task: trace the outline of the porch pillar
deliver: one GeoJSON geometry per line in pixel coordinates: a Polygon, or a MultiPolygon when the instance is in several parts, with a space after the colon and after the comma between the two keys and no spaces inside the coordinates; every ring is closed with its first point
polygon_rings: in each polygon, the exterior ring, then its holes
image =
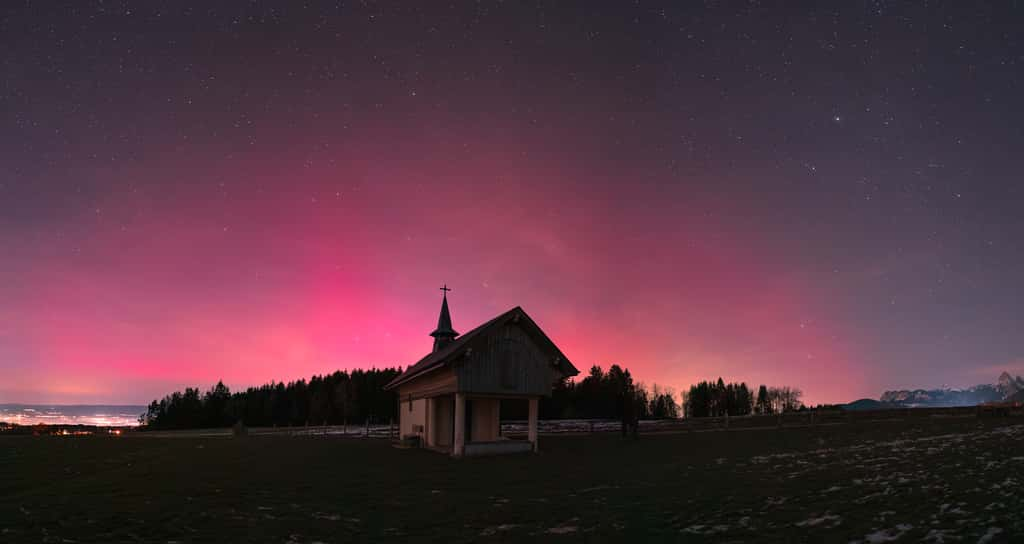
{"type": "Polygon", "coordinates": [[[538,449],[537,437],[538,415],[538,398],[534,397],[529,399],[528,426],[528,439],[532,446],[532,450],[537,453],[538,449]]]}
{"type": "Polygon", "coordinates": [[[434,398],[430,397],[425,399],[425,409],[424,432],[423,440],[426,446],[431,447],[435,445],[434,435],[431,423],[434,419],[434,412],[435,408],[434,403],[434,398]]]}
{"type": "Polygon", "coordinates": [[[456,457],[460,457],[464,454],[465,448],[465,395],[462,393],[455,393],[454,420],[454,443],[452,449],[452,455],[456,457]]]}

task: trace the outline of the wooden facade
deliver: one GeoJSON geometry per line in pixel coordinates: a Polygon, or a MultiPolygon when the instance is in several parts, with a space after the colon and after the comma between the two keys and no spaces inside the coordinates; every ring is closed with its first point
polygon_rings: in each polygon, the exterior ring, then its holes
{"type": "Polygon", "coordinates": [[[458,389],[458,379],[456,373],[450,368],[442,368],[426,374],[416,380],[409,382],[398,387],[399,401],[403,402],[433,397],[446,394],[454,394],[458,389]]]}
{"type": "Polygon", "coordinates": [[[431,335],[435,337],[434,350],[385,387],[398,391],[401,438],[418,437],[422,445],[458,456],[475,454],[536,450],[538,399],[550,395],[554,383],[579,373],[554,344],[522,309],[517,307],[459,337],[452,329],[445,297],[438,327],[431,335]],[[528,446],[502,437],[500,431],[500,403],[501,399],[516,399],[528,403],[528,446]]]}
{"type": "Polygon", "coordinates": [[[521,396],[550,396],[552,385],[562,377],[552,355],[544,353],[518,323],[509,322],[477,341],[479,349],[473,349],[455,368],[459,390],[468,393],[521,396]]]}

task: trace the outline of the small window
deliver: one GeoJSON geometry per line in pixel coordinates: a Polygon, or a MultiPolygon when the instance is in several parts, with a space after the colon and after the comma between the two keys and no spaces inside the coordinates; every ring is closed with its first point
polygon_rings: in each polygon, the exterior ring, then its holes
{"type": "Polygon", "coordinates": [[[412,412],[413,409],[412,398],[410,393],[408,396],[408,411],[411,412],[412,412]]]}

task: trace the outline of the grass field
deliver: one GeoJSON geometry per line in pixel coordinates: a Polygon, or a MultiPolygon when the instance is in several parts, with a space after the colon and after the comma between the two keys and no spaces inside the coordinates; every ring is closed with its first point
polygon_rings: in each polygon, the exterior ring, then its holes
{"type": "Polygon", "coordinates": [[[863,422],[815,427],[646,435],[633,442],[611,434],[542,437],[540,454],[455,460],[428,451],[394,449],[387,441],[318,437],[255,436],[243,439],[180,437],[0,437],[0,542],[335,542],[428,539],[464,541],[578,540],[883,542],[1007,542],[1024,540],[1024,522],[1021,484],[1024,480],[1024,420],[1010,419],[935,418],[910,421],[863,422]]]}

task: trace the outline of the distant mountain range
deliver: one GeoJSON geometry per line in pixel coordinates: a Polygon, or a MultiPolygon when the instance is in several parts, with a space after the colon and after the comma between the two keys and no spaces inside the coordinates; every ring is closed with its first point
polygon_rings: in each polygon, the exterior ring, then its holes
{"type": "Polygon", "coordinates": [[[878,409],[883,408],[972,406],[988,402],[1024,402],[1024,379],[1020,376],[1014,377],[1007,372],[1003,372],[995,384],[983,384],[964,389],[953,389],[949,388],[926,390],[922,389],[885,391],[878,401],[871,399],[861,399],[845,405],[849,409],[878,409]]]}

